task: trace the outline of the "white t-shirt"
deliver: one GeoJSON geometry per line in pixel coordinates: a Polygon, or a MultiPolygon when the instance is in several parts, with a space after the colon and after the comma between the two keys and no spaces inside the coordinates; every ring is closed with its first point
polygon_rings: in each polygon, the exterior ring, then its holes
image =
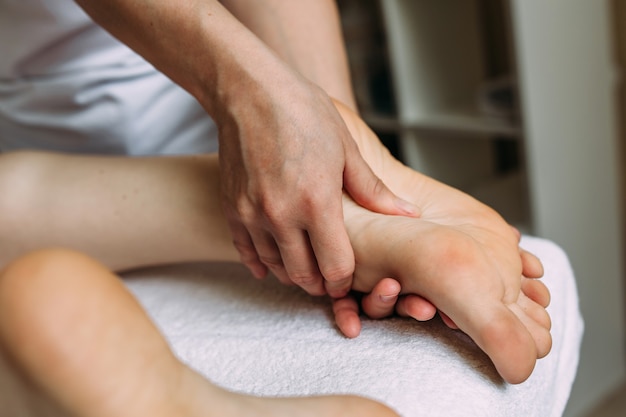
{"type": "Polygon", "coordinates": [[[68,152],[140,155],[212,152],[217,150],[216,128],[206,113],[193,97],[156,70],[148,63],[97,25],[72,0],[0,0],[0,151],[23,149],[44,149],[68,152]]]}

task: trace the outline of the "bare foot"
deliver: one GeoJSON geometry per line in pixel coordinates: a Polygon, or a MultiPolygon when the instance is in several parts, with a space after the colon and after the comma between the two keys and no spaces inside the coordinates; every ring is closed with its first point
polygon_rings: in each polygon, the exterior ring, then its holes
{"type": "MultiPolygon", "coordinates": [[[[429,300],[477,343],[492,360],[498,371],[507,382],[516,383],[524,381],[531,373],[537,358],[545,356],[551,348],[550,320],[545,308],[525,295],[521,288],[520,274],[511,280],[505,267],[515,269],[520,260],[503,258],[465,230],[438,224],[425,220],[394,216],[386,216],[370,212],[348,200],[344,206],[347,229],[355,252],[357,266],[353,287],[357,290],[367,292],[384,276],[393,277],[401,283],[404,292],[418,294],[429,300]]],[[[546,301],[547,289],[538,280],[525,280],[532,285],[533,298],[546,301]]]]}
{"type": "Polygon", "coordinates": [[[326,416],[397,416],[394,412],[377,402],[353,396],[334,396],[305,398],[265,399],[232,393],[215,386],[177,360],[162,337],[137,302],[118,279],[102,266],[86,256],[64,250],[46,250],[27,255],[10,264],[0,276],[0,358],[7,359],[13,374],[0,373],[0,385],[25,379],[27,383],[13,386],[13,393],[25,403],[35,398],[47,406],[46,411],[39,407],[32,415],[67,415],[84,417],[115,416],[123,417],[148,416],[298,416],[303,417],[326,416]]]}
{"type": "Polygon", "coordinates": [[[540,261],[533,255],[519,248],[520,232],[506,223],[497,212],[466,194],[420,173],[396,160],[382,144],[373,131],[353,112],[339,102],[335,102],[338,109],[365,159],[377,176],[398,196],[416,205],[420,210],[420,218],[444,225],[464,228],[477,239],[492,243],[505,241],[506,245],[501,252],[508,252],[506,259],[519,257],[521,267],[520,271],[526,278],[540,278],[543,274],[543,269],[540,261]]]}
{"type": "Polygon", "coordinates": [[[347,108],[337,105],[366,160],[375,172],[395,194],[419,206],[421,210],[420,218],[382,216],[365,210],[346,198],[344,214],[357,261],[354,289],[367,292],[383,277],[392,277],[400,281],[403,293],[413,293],[423,296],[441,311],[445,322],[452,327],[458,327],[469,335],[491,358],[502,377],[509,382],[516,383],[524,381],[531,373],[537,358],[545,356],[551,349],[550,320],[545,308],[550,300],[547,288],[539,281],[522,277],[537,278],[543,275],[542,263],[533,255],[519,248],[519,233],[509,225],[492,209],[463,193],[410,169],[393,158],[367,126],[347,108]]]}

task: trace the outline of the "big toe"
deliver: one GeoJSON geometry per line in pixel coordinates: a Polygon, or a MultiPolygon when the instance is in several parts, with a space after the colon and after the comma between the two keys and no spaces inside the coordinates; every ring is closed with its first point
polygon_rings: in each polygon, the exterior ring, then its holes
{"type": "Polygon", "coordinates": [[[533,337],[527,328],[514,313],[505,306],[501,305],[493,308],[489,314],[483,314],[474,319],[474,323],[470,323],[468,329],[464,329],[468,334],[491,359],[498,372],[506,382],[517,384],[525,381],[533,371],[538,355],[537,345],[533,337]]]}

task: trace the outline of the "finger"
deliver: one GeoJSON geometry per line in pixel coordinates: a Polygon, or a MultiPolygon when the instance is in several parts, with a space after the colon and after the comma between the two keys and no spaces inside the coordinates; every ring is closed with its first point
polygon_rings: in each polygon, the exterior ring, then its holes
{"type": "MultiPolygon", "coordinates": [[[[302,230],[293,229],[289,230],[276,230],[276,240],[284,267],[285,273],[289,280],[302,288],[308,293],[312,295],[321,295],[326,294],[324,283],[324,278],[320,271],[307,233],[302,230]]],[[[349,291],[349,285],[347,290],[340,295],[343,296],[349,291]]]]}
{"type": "Polygon", "coordinates": [[[446,314],[441,311],[439,311],[439,315],[446,326],[447,326],[452,329],[457,329],[459,328],[453,320],[446,314]]]}
{"type": "Polygon", "coordinates": [[[332,207],[317,211],[320,215],[311,225],[308,231],[311,245],[320,271],[323,277],[326,290],[331,297],[338,298],[345,296],[351,288],[355,263],[353,250],[343,222],[343,213],[341,201],[341,196],[336,201],[332,203],[332,207]]]}
{"type": "Polygon", "coordinates": [[[520,249],[520,253],[522,264],[522,273],[525,277],[530,278],[539,278],[543,276],[544,272],[543,266],[541,260],[533,254],[521,248],[520,249]]]}
{"type": "Polygon", "coordinates": [[[359,316],[359,307],[355,298],[350,294],[344,297],[332,300],[333,306],[333,311],[335,318],[335,322],[342,333],[349,338],[355,338],[360,334],[361,328],[361,322],[359,316]]]}
{"type": "Polygon", "coordinates": [[[400,298],[396,305],[396,312],[403,317],[410,317],[420,321],[427,321],[433,318],[437,312],[436,307],[429,301],[418,295],[410,294],[400,297],[400,298]]]}
{"type": "Polygon", "coordinates": [[[248,231],[242,224],[230,219],[228,221],[232,236],[234,246],[239,253],[241,262],[249,269],[255,278],[260,279],[265,278],[269,270],[260,260],[248,231]]]}
{"type": "Polygon", "coordinates": [[[375,285],[375,286],[370,293],[364,296],[361,301],[361,306],[364,312],[369,318],[376,319],[380,319],[391,316],[394,313],[395,307],[401,288],[400,284],[395,280],[391,278],[385,278],[375,285]]]}
{"type": "Polygon", "coordinates": [[[293,285],[285,270],[280,252],[276,243],[272,235],[262,229],[249,227],[248,232],[258,255],[259,260],[273,273],[280,282],[286,285],[293,285]]]}
{"type": "Polygon", "coordinates": [[[419,217],[420,213],[420,209],[414,204],[398,197],[385,185],[381,179],[376,176],[367,163],[362,157],[357,147],[352,138],[349,138],[352,142],[347,146],[346,155],[346,160],[344,172],[344,187],[348,194],[360,205],[372,211],[379,213],[393,215],[401,215],[415,217],[419,217]]]}
{"type": "Polygon", "coordinates": [[[541,280],[531,279],[522,278],[521,289],[523,294],[525,295],[533,301],[545,308],[549,305],[550,301],[550,293],[547,287],[541,280]]]}

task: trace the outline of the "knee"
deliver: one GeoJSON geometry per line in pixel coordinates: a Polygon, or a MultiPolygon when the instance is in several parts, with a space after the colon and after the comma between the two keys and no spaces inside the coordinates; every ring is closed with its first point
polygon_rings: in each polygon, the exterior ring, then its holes
{"type": "MultiPolygon", "coordinates": [[[[76,291],[80,289],[80,282],[85,279],[83,271],[86,264],[92,268],[96,263],[86,256],[72,250],[59,248],[51,248],[32,252],[17,258],[9,263],[0,274],[0,320],[7,318],[19,318],[24,316],[22,310],[44,310],[47,314],[58,311],[59,303],[65,303],[64,297],[74,297],[76,291]]],[[[29,313],[27,317],[35,317],[36,315],[29,313]]]]}
{"type": "Polygon", "coordinates": [[[14,370],[36,386],[50,388],[57,385],[71,369],[88,369],[90,356],[88,348],[78,356],[74,334],[91,336],[99,329],[92,329],[89,322],[85,322],[85,315],[76,307],[93,302],[93,297],[82,302],[79,282],[89,281],[81,272],[81,266],[94,262],[74,252],[61,249],[48,249],[27,254],[12,261],[0,274],[0,355],[4,355],[14,370]]]}
{"type": "Polygon", "coordinates": [[[11,355],[22,355],[31,347],[40,346],[43,341],[50,341],[50,338],[63,337],[66,325],[60,318],[68,316],[68,308],[71,304],[71,300],[74,284],[77,279],[74,266],[80,255],[65,249],[48,249],[27,254],[16,259],[6,266],[0,274],[0,343],[11,355]]]}

